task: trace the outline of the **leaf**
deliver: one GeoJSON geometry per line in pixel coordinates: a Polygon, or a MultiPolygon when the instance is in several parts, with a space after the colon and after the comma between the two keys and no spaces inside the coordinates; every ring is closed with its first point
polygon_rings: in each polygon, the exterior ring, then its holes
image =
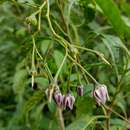
{"type": "Polygon", "coordinates": [[[104,38],[102,38],[102,40],[105,45],[108,49],[109,52],[111,56],[113,66],[117,75],[119,75],[117,74],[123,70],[123,65],[125,64],[123,59],[122,55],[124,55],[123,51],[122,51],[123,49],[125,53],[126,52],[129,56],[130,54],[130,53],[126,46],[124,45],[120,39],[121,38],[115,37],[117,36],[108,35],[104,35],[103,34],[104,38]]]}
{"type": "Polygon", "coordinates": [[[45,39],[41,41],[41,47],[40,48],[43,55],[44,55],[49,48],[50,47],[52,46],[52,41],[50,40],[45,39]]]}
{"type": "Polygon", "coordinates": [[[44,94],[43,93],[42,91],[37,91],[32,95],[34,96],[31,96],[28,100],[28,102],[27,100],[23,106],[23,114],[26,113],[27,113],[31,110],[32,110],[33,107],[42,99],[44,94]]]}
{"type": "Polygon", "coordinates": [[[110,54],[111,55],[112,63],[115,69],[116,75],[118,75],[118,68],[116,64],[116,63],[118,59],[119,62],[119,51],[117,47],[116,49],[114,45],[115,43],[115,42],[107,37],[103,38],[102,39],[102,40],[106,47],[107,47],[110,54]],[[117,59],[117,60],[116,60],[116,59],[117,59]]]}
{"type": "MultiPolygon", "coordinates": [[[[54,58],[57,68],[59,68],[64,58],[64,57],[63,53],[58,50],[55,50],[54,53],[54,58]]],[[[66,62],[65,62],[61,71],[61,72],[65,72],[66,68],[66,62]]]]}
{"type": "Polygon", "coordinates": [[[39,87],[44,88],[44,89],[48,87],[49,83],[48,79],[41,77],[36,77],[35,80],[36,83],[38,83],[39,87]]]}
{"type": "Polygon", "coordinates": [[[96,2],[100,7],[103,11],[105,15],[111,23],[114,29],[117,33],[118,35],[122,37],[125,36],[129,38],[130,36],[130,27],[127,26],[121,17],[121,15],[118,8],[114,2],[113,0],[95,0],[96,2]]]}
{"type": "Polygon", "coordinates": [[[104,116],[91,116],[91,117],[87,115],[88,116],[84,116],[74,122],[68,126],[65,130],[83,130],[89,126],[92,122],[99,118],[107,118],[104,116]]]}
{"type": "MultiPolygon", "coordinates": [[[[87,115],[92,113],[93,99],[88,96],[82,96],[84,97],[80,97],[77,99],[76,106],[77,110],[76,108],[76,117],[80,117],[82,115],[87,114],[87,115]],[[82,107],[81,108],[81,106],[82,106],[82,107]]],[[[87,95],[88,95],[88,94],[87,93],[87,95]]]]}
{"type": "Polygon", "coordinates": [[[123,49],[124,49],[124,52],[125,50],[127,54],[130,55],[130,53],[126,46],[124,45],[120,38],[113,35],[109,35],[103,34],[103,35],[107,40],[111,42],[111,45],[112,43],[115,47],[119,47],[123,49]]]}
{"type": "Polygon", "coordinates": [[[130,4],[125,1],[121,1],[121,8],[123,12],[125,12],[130,18],[130,12],[129,14],[130,10],[130,4]]]}
{"type": "Polygon", "coordinates": [[[51,113],[54,113],[56,109],[56,105],[53,99],[52,101],[48,103],[48,108],[51,113]]]}
{"type": "Polygon", "coordinates": [[[127,129],[125,128],[129,129],[130,129],[130,124],[126,124],[126,122],[120,119],[116,118],[112,118],[111,120],[110,118],[110,123],[115,126],[115,127],[119,129],[120,127],[120,129],[124,128],[127,129]]]}
{"type": "Polygon", "coordinates": [[[19,93],[23,92],[26,81],[27,77],[27,71],[24,69],[20,69],[22,70],[17,70],[14,76],[13,83],[13,88],[15,93],[19,93]]]}

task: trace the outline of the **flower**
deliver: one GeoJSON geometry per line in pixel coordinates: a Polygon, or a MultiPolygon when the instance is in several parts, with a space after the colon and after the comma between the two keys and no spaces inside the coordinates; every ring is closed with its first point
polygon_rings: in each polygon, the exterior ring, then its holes
{"type": "Polygon", "coordinates": [[[56,103],[58,106],[62,106],[64,97],[61,93],[60,91],[56,91],[54,94],[54,99],[56,103]]]}
{"type": "Polygon", "coordinates": [[[77,92],[78,96],[83,96],[84,92],[83,87],[83,85],[79,85],[78,87],[77,85],[77,92]]]}
{"type": "Polygon", "coordinates": [[[75,97],[69,93],[65,95],[63,101],[63,105],[66,110],[66,107],[70,108],[72,111],[75,100],[75,97]]]}
{"type": "Polygon", "coordinates": [[[106,103],[107,100],[109,100],[109,97],[106,85],[102,84],[104,85],[100,85],[96,87],[98,88],[94,90],[93,93],[93,97],[95,98],[96,102],[99,106],[106,103]]]}

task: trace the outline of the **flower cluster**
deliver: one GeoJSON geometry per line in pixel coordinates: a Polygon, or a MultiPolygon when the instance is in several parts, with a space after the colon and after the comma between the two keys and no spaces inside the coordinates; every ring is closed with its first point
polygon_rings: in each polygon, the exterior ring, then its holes
{"type": "Polygon", "coordinates": [[[59,107],[63,107],[65,110],[67,107],[70,108],[72,111],[73,107],[75,101],[75,97],[70,93],[65,94],[67,95],[62,95],[60,91],[59,90],[55,92],[54,93],[54,99],[56,103],[59,107]]]}
{"type": "MultiPolygon", "coordinates": [[[[53,98],[55,101],[57,105],[57,106],[61,107],[65,109],[68,108],[72,110],[73,108],[73,106],[75,102],[75,97],[70,92],[64,95],[62,95],[62,94],[59,89],[60,88],[58,88],[54,90],[53,94],[53,98]]],[[[102,84],[101,84],[97,86],[96,86],[93,92],[93,96],[95,99],[96,103],[100,106],[105,104],[108,99],[109,101],[109,97],[106,85],[102,84]]],[[[78,85],[76,89],[77,91],[77,95],[79,96],[83,96],[84,94],[84,89],[83,85],[78,85]]],[[[51,95],[47,93],[45,93],[48,95],[51,95]]]]}
{"type": "MultiPolygon", "coordinates": [[[[75,97],[70,93],[65,94],[67,95],[62,95],[62,93],[58,90],[57,89],[54,93],[54,96],[53,96],[56,103],[59,107],[63,107],[64,109],[68,108],[72,110],[73,108],[73,106],[75,102],[75,97]]],[[[79,96],[83,96],[83,85],[79,85],[78,87],[77,85],[77,95],[79,96]]]]}

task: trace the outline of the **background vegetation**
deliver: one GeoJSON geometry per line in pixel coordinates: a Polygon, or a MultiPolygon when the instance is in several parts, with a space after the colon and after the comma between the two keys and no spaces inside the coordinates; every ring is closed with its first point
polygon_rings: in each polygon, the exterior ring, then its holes
{"type": "Polygon", "coordinates": [[[59,87],[62,93],[65,94],[69,91],[75,96],[74,108],[71,110],[67,109],[62,111],[65,127],[66,130],[125,130],[130,129],[130,50],[130,2],[127,0],[9,0],[1,0],[0,3],[0,130],[60,130],[61,121],[57,111],[57,106],[54,100],[48,102],[47,96],[44,94],[47,88],[56,83],[59,87]],[[92,93],[96,82],[107,85],[110,98],[106,108],[96,105],[95,101],[92,96],[92,93]],[[76,91],[76,87],[82,83],[84,87],[84,95],[81,97],[77,96],[76,91]]]}

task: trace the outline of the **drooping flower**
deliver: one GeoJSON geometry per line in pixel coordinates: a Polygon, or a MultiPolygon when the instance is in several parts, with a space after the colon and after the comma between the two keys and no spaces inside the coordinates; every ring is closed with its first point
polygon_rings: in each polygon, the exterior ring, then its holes
{"type": "Polygon", "coordinates": [[[75,100],[75,97],[69,93],[65,95],[63,101],[63,105],[66,110],[67,107],[70,108],[72,111],[75,100]]]}
{"type": "Polygon", "coordinates": [[[108,101],[109,99],[108,91],[106,85],[102,84],[104,85],[98,85],[97,87],[93,92],[93,97],[95,98],[96,102],[99,106],[106,103],[107,99],[108,101]]]}
{"type": "Polygon", "coordinates": [[[83,85],[79,85],[78,87],[77,85],[77,92],[78,96],[83,96],[84,92],[84,90],[83,85]]]}
{"type": "Polygon", "coordinates": [[[58,106],[62,106],[64,97],[61,93],[60,91],[56,91],[54,94],[54,99],[56,103],[58,106]]]}

